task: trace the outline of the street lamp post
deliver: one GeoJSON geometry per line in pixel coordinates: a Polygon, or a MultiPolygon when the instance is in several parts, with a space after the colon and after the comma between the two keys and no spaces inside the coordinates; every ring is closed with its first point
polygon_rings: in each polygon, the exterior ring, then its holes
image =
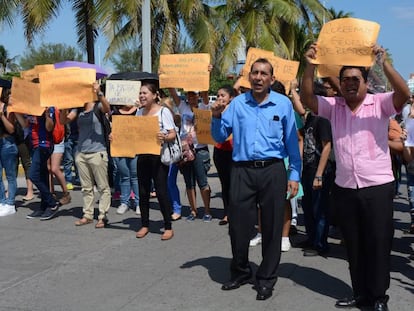
{"type": "Polygon", "coordinates": [[[142,66],[142,70],[146,72],[152,72],[151,63],[151,17],[150,0],[144,0],[142,6],[142,59],[143,57],[142,66]]]}

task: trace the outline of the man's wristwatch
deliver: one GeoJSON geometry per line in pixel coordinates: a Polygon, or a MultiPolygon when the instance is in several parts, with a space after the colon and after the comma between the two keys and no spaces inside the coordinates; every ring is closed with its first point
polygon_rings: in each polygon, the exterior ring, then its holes
{"type": "Polygon", "coordinates": [[[104,96],[104,93],[101,91],[100,90],[97,94],[98,97],[100,97],[104,96]]]}

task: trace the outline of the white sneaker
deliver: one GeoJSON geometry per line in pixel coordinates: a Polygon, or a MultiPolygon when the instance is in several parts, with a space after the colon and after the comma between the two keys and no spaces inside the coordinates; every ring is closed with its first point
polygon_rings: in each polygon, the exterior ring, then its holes
{"type": "Polygon", "coordinates": [[[116,213],[121,215],[127,212],[129,208],[128,205],[127,205],[123,203],[117,208],[117,212],[116,213]]]}
{"type": "Polygon", "coordinates": [[[141,215],[140,208],[138,205],[136,208],[136,213],[137,215],[141,215]]]}
{"type": "Polygon", "coordinates": [[[290,237],[282,237],[281,250],[282,252],[286,252],[290,250],[291,246],[291,244],[289,238],[290,237]]]}
{"type": "Polygon", "coordinates": [[[0,217],[11,215],[17,212],[14,205],[5,204],[1,204],[0,207],[0,217]]]}
{"type": "Polygon", "coordinates": [[[259,245],[257,244],[261,244],[262,240],[262,238],[261,233],[258,232],[256,236],[252,239],[250,241],[249,246],[253,247],[259,245]]]}

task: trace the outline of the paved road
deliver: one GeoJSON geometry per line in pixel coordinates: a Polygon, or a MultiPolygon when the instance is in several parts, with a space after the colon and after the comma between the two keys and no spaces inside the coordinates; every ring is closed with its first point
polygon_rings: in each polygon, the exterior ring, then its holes
{"type": "MultiPolygon", "coordinates": [[[[44,222],[37,220],[28,220],[24,217],[39,203],[37,199],[25,205],[21,201],[23,189],[19,189],[17,200],[18,212],[14,215],[0,218],[0,311],[124,311],[141,310],[154,311],[177,310],[237,310],[244,311],[273,310],[284,311],[307,310],[335,310],[334,303],[337,298],[347,296],[351,293],[348,271],[344,250],[337,239],[331,239],[331,250],[327,257],[303,257],[301,249],[295,248],[283,254],[279,270],[279,277],[272,298],[265,301],[255,301],[256,294],[250,284],[226,293],[220,289],[222,283],[229,279],[230,245],[226,227],[217,225],[222,213],[222,202],[217,194],[220,190],[219,183],[213,167],[210,178],[213,196],[211,204],[214,218],[212,223],[203,223],[200,219],[191,223],[181,220],[172,224],[176,236],[170,241],[160,241],[162,224],[161,215],[154,200],[150,216],[151,220],[150,233],[145,239],[135,239],[135,231],[140,228],[140,219],[132,210],[123,215],[116,215],[115,201],[109,213],[110,226],[106,229],[96,230],[93,225],[74,227],[74,221],[81,216],[81,195],[79,189],[72,192],[72,202],[61,209],[57,218],[44,222]]],[[[408,226],[409,216],[406,199],[397,199],[395,203],[395,240],[392,258],[392,275],[389,306],[391,310],[409,311],[414,309],[414,263],[408,259],[410,244],[414,242],[414,236],[403,234],[401,230],[408,226]]],[[[256,269],[261,257],[261,247],[250,248],[250,262],[256,269]]],[[[296,243],[303,239],[303,227],[299,226],[299,234],[291,238],[296,243]]],[[[184,190],[182,177],[179,175],[179,186],[184,190]]],[[[187,200],[182,190],[182,201],[187,206],[187,200]]],[[[25,180],[19,176],[19,184],[22,188],[25,180]]],[[[188,205],[183,213],[188,215],[188,205]]]]}

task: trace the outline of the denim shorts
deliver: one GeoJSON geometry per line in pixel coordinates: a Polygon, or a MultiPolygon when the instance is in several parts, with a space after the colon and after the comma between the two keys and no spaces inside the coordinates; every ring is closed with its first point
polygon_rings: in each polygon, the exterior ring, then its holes
{"type": "Polygon", "coordinates": [[[63,154],[65,149],[65,145],[63,140],[62,142],[58,144],[54,144],[54,146],[53,153],[58,154],[63,154]]]}
{"type": "Polygon", "coordinates": [[[181,168],[181,172],[183,175],[187,189],[191,189],[195,188],[196,181],[200,189],[204,189],[204,188],[208,187],[207,173],[211,167],[210,155],[209,151],[207,147],[204,148],[196,149],[196,155],[195,159],[192,163],[185,165],[181,168]]]}

